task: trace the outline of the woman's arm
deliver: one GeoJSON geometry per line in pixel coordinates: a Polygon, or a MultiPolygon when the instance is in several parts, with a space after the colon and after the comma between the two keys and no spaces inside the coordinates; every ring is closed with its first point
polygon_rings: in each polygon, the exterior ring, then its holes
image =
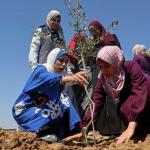
{"type": "MultiPolygon", "coordinates": [[[[127,71],[130,78],[130,83],[131,89],[130,94],[121,107],[120,112],[127,120],[129,122],[128,125],[127,129],[118,137],[117,144],[124,143],[122,142],[127,142],[133,135],[138,124],[139,119],[140,120],[143,111],[144,111],[148,98],[147,100],[148,91],[146,82],[146,78],[145,78],[143,73],[141,69],[137,63],[132,61],[132,65],[130,66],[126,66],[128,67],[127,71]]],[[[126,77],[127,79],[127,76],[126,77]]]]}
{"type": "MultiPolygon", "coordinates": [[[[131,61],[131,65],[126,66],[127,74],[125,74],[129,76],[130,80],[125,82],[125,84],[127,84],[126,82],[130,82],[130,86],[131,90],[127,98],[122,105],[120,109],[120,113],[126,118],[128,122],[133,122],[131,121],[137,122],[141,116],[141,115],[145,108],[146,104],[148,100],[148,93],[147,82],[142,70],[141,69],[137,63],[133,61],[131,61]]],[[[126,90],[128,90],[127,88],[126,90]]],[[[126,77],[127,79],[127,76],[126,77]]]]}
{"type": "Polygon", "coordinates": [[[135,131],[137,124],[137,122],[129,122],[127,129],[117,138],[117,144],[120,144],[124,142],[128,142],[128,141],[133,135],[135,131]]]}
{"type": "Polygon", "coordinates": [[[89,84],[88,83],[87,79],[88,77],[87,73],[83,71],[81,71],[79,72],[74,74],[68,75],[67,75],[63,77],[62,78],[60,82],[62,85],[67,84],[65,83],[78,84],[82,86],[89,84]]]}

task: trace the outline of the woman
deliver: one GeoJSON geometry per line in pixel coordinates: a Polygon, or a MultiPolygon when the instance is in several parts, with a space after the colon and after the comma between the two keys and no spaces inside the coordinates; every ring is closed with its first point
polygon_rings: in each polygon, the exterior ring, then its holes
{"type": "Polygon", "coordinates": [[[55,48],[57,47],[60,48],[66,48],[66,46],[63,31],[60,24],[61,20],[61,16],[59,11],[55,10],[53,10],[49,12],[46,20],[46,24],[41,26],[38,28],[36,30],[33,35],[33,36],[30,48],[29,57],[29,65],[32,70],[39,64],[41,64],[46,63],[47,57],[50,51],[55,48]]]}
{"type": "MultiPolygon", "coordinates": [[[[149,107],[149,103],[148,99],[150,96],[150,78],[146,78],[143,73],[139,66],[136,62],[132,61],[124,61],[124,58],[122,52],[119,47],[115,46],[105,46],[98,52],[97,59],[97,63],[101,70],[98,76],[98,81],[94,91],[93,98],[95,105],[94,115],[94,119],[96,119],[96,124],[95,122],[96,129],[100,131],[100,133],[109,135],[114,134],[122,134],[118,137],[117,144],[121,143],[126,142],[132,137],[136,129],[142,125],[146,126],[146,122],[149,123],[147,119],[149,114],[147,107],[149,107]],[[106,96],[107,94],[112,97],[111,101],[106,101],[106,96]]],[[[88,110],[82,120],[81,125],[82,128],[88,124],[90,120],[91,116],[90,110],[89,112],[88,110]]]]}
{"type": "Polygon", "coordinates": [[[133,60],[137,62],[140,66],[144,72],[145,74],[149,74],[150,76],[150,51],[146,50],[145,46],[142,44],[136,44],[136,46],[135,44],[132,50],[132,51],[134,55],[134,56],[133,60]]]}
{"type": "Polygon", "coordinates": [[[116,45],[120,47],[121,47],[119,42],[116,36],[117,35],[114,35],[108,32],[100,22],[96,20],[91,21],[89,24],[89,28],[88,26],[89,31],[91,34],[93,38],[93,39],[96,43],[94,47],[99,49],[104,46],[109,45],[116,45]]]}
{"type": "Polygon", "coordinates": [[[99,21],[95,20],[94,20],[90,22],[88,27],[89,31],[90,32],[92,36],[92,40],[95,42],[93,54],[94,57],[89,58],[90,66],[92,66],[93,81],[92,82],[94,88],[97,82],[97,77],[100,70],[99,69],[95,64],[96,64],[96,57],[97,53],[102,47],[110,45],[116,45],[120,47],[121,49],[120,43],[116,35],[114,34],[109,33],[105,28],[99,21]]]}
{"type": "Polygon", "coordinates": [[[32,73],[27,82],[20,95],[16,101],[12,109],[14,119],[16,120],[17,124],[21,126],[25,131],[35,132],[40,136],[46,136],[42,133],[47,127],[47,134],[55,134],[58,138],[62,138],[70,134],[70,131],[75,128],[76,124],[79,123],[80,119],[75,110],[67,94],[62,92],[64,85],[68,83],[74,84],[78,84],[82,86],[87,83],[86,76],[87,78],[86,72],[79,72],[75,74],[70,75],[66,75],[66,67],[68,60],[68,56],[64,50],[57,48],[50,52],[47,58],[47,63],[42,65],[38,65],[32,73]]]}

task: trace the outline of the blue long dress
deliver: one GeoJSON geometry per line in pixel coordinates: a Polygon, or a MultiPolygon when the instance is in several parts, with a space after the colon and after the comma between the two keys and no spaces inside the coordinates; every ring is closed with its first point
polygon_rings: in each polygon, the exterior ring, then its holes
{"type": "Polygon", "coordinates": [[[59,74],[52,74],[48,72],[46,68],[42,65],[39,65],[33,72],[27,82],[23,90],[18,98],[15,103],[12,109],[13,116],[17,123],[19,125],[24,129],[27,131],[33,132],[37,132],[42,128],[45,126],[48,126],[57,131],[57,136],[61,135],[62,129],[62,121],[66,110],[69,111],[69,117],[70,131],[74,128],[76,123],[80,122],[80,119],[67,95],[62,92],[63,88],[63,87],[60,83],[60,81],[63,75],[59,74]],[[41,102],[45,100],[45,103],[41,102]]]}

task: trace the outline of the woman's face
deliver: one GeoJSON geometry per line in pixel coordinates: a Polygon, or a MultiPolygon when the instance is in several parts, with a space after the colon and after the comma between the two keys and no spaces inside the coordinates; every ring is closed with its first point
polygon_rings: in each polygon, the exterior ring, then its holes
{"type": "Polygon", "coordinates": [[[49,21],[50,27],[53,29],[58,30],[58,29],[60,25],[60,20],[61,22],[60,16],[56,16],[58,17],[53,18],[49,21]]]}
{"type": "Polygon", "coordinates": [[[68,56],[66,55],[61,56],[57,61],[56,59],[56,62],[54,64],[54,69],[56,73],[62,73],[66,67],[66,66],[68,62],[68,56]]]}
{"type": "Polygon", "coordinates": [[[90,26],[89,29],[90,34],[91,33],[94,38],[96,38],[100,37],[102,33],[101,32],[96,26],[90,26]]]}
{"type": "Polygon", "coordinates": [[[104,75],[105,76],[108,78],[109,78],[113,77],[116,73],[117,71],[111,64],[107,63],[104,61],[99,59],[97,63],[100,68],[100,69],[104,75]]]}

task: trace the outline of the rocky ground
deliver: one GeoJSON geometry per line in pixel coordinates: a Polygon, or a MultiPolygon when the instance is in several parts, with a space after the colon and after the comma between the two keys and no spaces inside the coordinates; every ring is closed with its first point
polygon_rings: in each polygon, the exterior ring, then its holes
{"type": "Polygon", "coordinates": [[[108,137],[106,136],[104,137],[98,134],[95,135],[95,143],[96,141],[95,145],[92,139],[94,137],[92,136],[90,137],[89,135],[88,140],[88,147],[82,139],[74,140],[73,140],[65,144],[49,144],[45,142],[41,141],[37,139],[35,134],[31,133],[23,132],[17,132],[12,130],[0,129],[0,150],[150,150],[150,135],[142,136],[140,134],[140,139],[139,137],[135,140],[131,140],[127,143],[125,144],[121,144],[116,146],[115,141],[116,140],[112,137],[108,137]]]}

